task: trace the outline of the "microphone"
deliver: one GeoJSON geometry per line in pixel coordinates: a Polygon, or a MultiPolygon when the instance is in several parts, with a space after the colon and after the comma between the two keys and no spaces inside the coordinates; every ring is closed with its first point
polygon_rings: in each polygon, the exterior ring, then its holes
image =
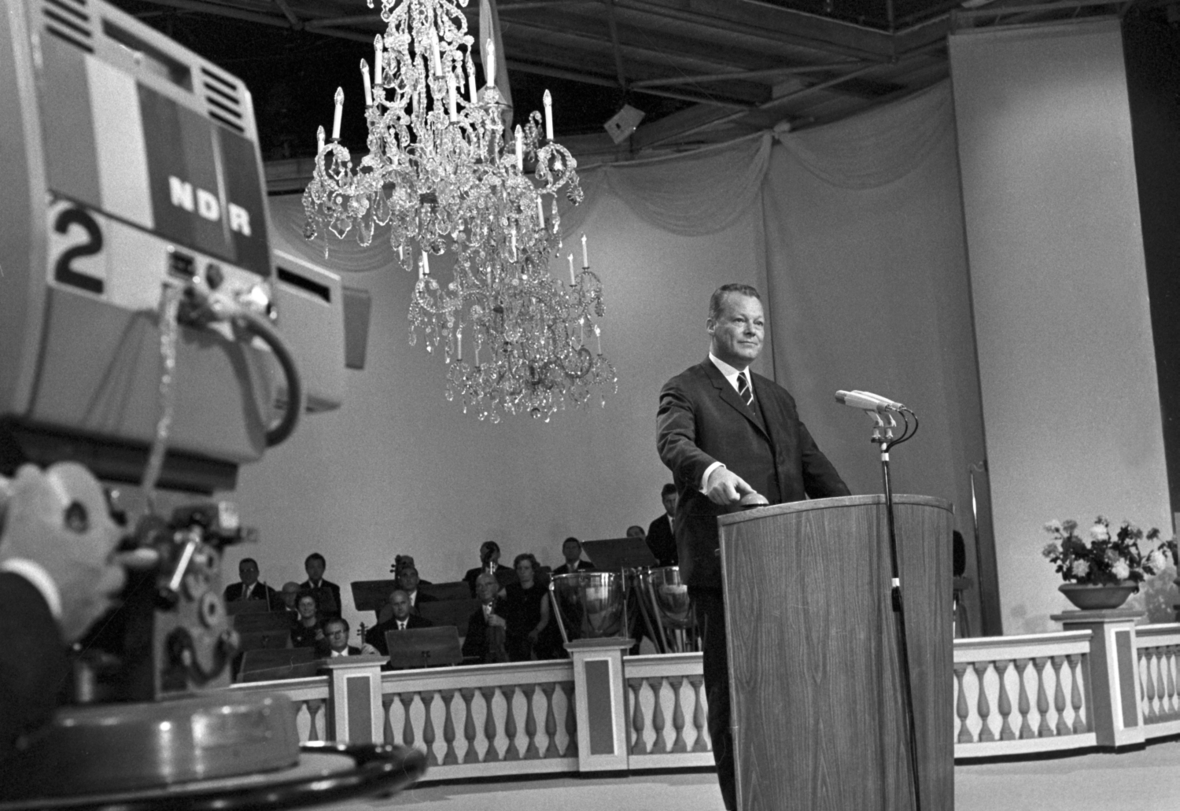
{"type": "Polygon", "coordinates": [[[879,396],[874,394],[857,390],[851,391],[838,390],[835,394],[836,401],[847,406],[875,412],[908,410],[902,404],[879,396]]]}

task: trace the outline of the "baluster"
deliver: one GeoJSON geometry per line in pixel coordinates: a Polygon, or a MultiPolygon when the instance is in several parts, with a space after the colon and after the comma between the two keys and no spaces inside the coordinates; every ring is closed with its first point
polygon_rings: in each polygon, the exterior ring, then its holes
{"type": "Polygon", "coordinates": [[[695,731],[695,739],[692,748],[692,752],[701,752],[710,751],[705,739],[705,732],[707,724],[704,703],[703,676],[694,675],[688,677],[694,696],[693,722],[695,731]]]}
{"type": "Polygon", "coordinates": [[[658,753],[664,753],[668,751],[667,743],[664,736],[666,722],[662,706],[662,691],[665,680],[660,676],[648,682],[653,694],[653,709],[652,726],[655,736],[652,751],[658,753]]]}
{"type": "Polygon", "coordinates": [[[1071,729],[1065,718],[1066,701],[1064,691],[1062,670],[1064,663],[1064,656],[1059,655],[1052,657],[1053,668],[1056,681],[1054,699],[1054,705],[1057,715],[1055,734],[1059,736],[1070,734],[1071,729]]]}
{"type": "Polygon", "coordinates": [[[557,683],[548,683],[540,686],[546,700],[545,730],[548,740],[547,745],[542,757],[547,758],[555,758],[559,756],[556,741],[557,726],[553,698],[557,683]]]}
{"type": "Polygon", "coordinates": [[[398,696],[403,707],[404,715],[404,719],[402,737],[402,745],[408,748],[414,747],[415,741],[415,736],[411,716],[411,706],[414,699],[414,693],[403,693],[398,696]]]}
{"type": "Polygon", "coordinates": [[[526,716],[525,727],[527,744],[524,756],[524,760],[537,759],[541,758],[537,743],[537,726],[533,701],[536,690],[536,684],[526,684],[522,689],[526,699],[526,716]]]}
{"type": "Polygon", "coordinates": [[[1141,666],[1140,671],[1142,675],[1142,690],[1144,698],[1143,707],[1144,723],[1151,723],[1158,715],[1158,708],[1155,700],[1157,696],[1153,666],[1156,658],[1154,649],[1149,649],[1141,652],[1140,658],[1141,666]]]}
{"type": "Polygon", "coordinates": [[[561,685],[566,699],[566,708],[565,721],[568,741],[564,756],[569,757],[577,756],[577,748],[576,708],[573,682],[566,682],[561,685]]]}
{"type": "Polygon", "coordinates": [[[455,765],[459,763],[454,744],[456,735],[453,716],[455,691],[452,689],[440,691],[444,710],[444,729],[443,734],[445,745],[444,757],[442,761],[442,765],[455,765]]]}
{"type": "Polygon", "coordinates": [[[1046,671],[1049,661],[1048,657],[1035,657],[1034,662],[1034,672],[1039,672],[1037,694],[1037,707],[1040,718],[1037,731],[1037,737],[1053,737],[1053,730],[1048,721],[1049,702],[1046,687],[1046,671]]]}
{"type": "Polygon", "coordinates": [[[632,729],[634,736],[631,748],[631,754],[640,755],[648,753],[644,739],[645,723],[640,700],[640,694],[644,680],[636,678],[626,680],[628,685],[631,689],[633,697],[632,708],[632,729]]]}
{"type": "Polygon", "coordinates": [[[1074,734],[1081,734],[1087,731],[1087,723],[1082,713],[1083,701],[1083,695],[1080,683],[1082,667],[1082,659],[1081,654],[1069,654],[1067,658],[1071,666],[1071,704],[1074,714],[1074,721],[1072,730],[1074,734]]]}
{"type": "Polygon", "coordinates": [[[974,739],[968,727],[969,709],[964,688],[964,678],[969,665],[965,663],[954,663],[954,672],[957,683],[956,713],[960,723],[960,729],[957,738],[957,743],[973,743],[974,739]]]}
{"type": "Polygon", "coordinates": [[[465,709],[464,737],[466,746],[463,760],[463,764],[480,762],[475,748],[476,732],[472,709],[472,701],[475,694],[474,688],[461,688],[460,694],[464,702],[465,709]]]}
{"type": "Polygon", "coordinates": [[[321,741],[325,740],[324,730],[321,729],[320,722],[324,717],[326,704],[324,700],[320,699],[312,699],[307,702],[310,722],[309,735],[309,741],[321,741]]]}
{"type": "Polygon", "coordinates": [[[1169,718],[1174,717],[1177,713],[1176,686],[1175,674],[1176,658],[1178,648],[1175,646],[1169,646],[1166,650],[1165,662],[1166,680],[1165,678],[1166,690],[1166,699],[1168,711],[1167,713],[1169,718]]]}
{"type": "Polygon", "coordinates": [[[1013,663],[1009,660],[1000,660],[995,663],[996,672],[999,680],[999,692],[998,709],[1001,716],[1000,733],[999,739],[1003,741],[1016,739],[1016,734],[1012,727],[1010,718],[1013,711],[1012,703],[1006,681],[1006,675],[1013,663]]]}
{"type": "Polygon", "coordinates": [[[1022,718],[1019,734],[1020,739],[1036,738],[1029,722],[1029,716],[1031,711],[1030,700],[1025,679],[1029,663],[1029,659],[1017,659],[1017,668],[1020,674],[1019,682],[1020,688],[1018,700],[1018,710],[1022,718]]]}
{"type": "Polygon", "coordinates": [[[394,743],[394,735],[392,727],[392,709],[395,698],[394,694],[383,694],[382,699],[384,740],[389,743],[394,743]]]}
{"type": "Polygon", "coordinates": [[[432,714],[433,705],[436,691],[425,691],[422,695],[425,717],[422,738],[427,758],[428,765],[440,765],[434,747],[436,736],[432,714]]]}
{"type": "Polygon", "coordinates": [[[505,723],[505,732],[508,742],[504,753],[503,760],[508,761],[515,761],[520,759],[519,749],[516,742],[517,730],[514,705],[515,697],[518,690],[518,686],[513,686],[504,691],[507,707],[507,713],[505,723]]]}
{"type": "Polygon", "coordinates": [[[995,736],[990,727],[989,721],[991,713],[990,703],[987,698],[984,681],[984,677],[990,663],[983,660],[983,662],[974,662],[973,665],[977,678],[979,690],[977,700],[977,708],[981,723],[979,742],[990,742],[995,740],[995,736]]]}
{"type": "Polygon", "coordinates": [[[685,718],[683,710],[681,691],[684,681],[683,677],[678,676],[669,678],[669,683],[672,689],[673,699],[673,724],[675,735],[671,751],[676,753],[689,751],[683,734],[685,723],[685,718]]]}
{"type": "Polygon", "coordinates": [[[480,688],[480,693],[484,700],[486,713],[485,720],[484,734],[487,741],[487,746],[484,757],[484,762],[496,762],[500,760],[500,756],[495,744],[497,729],[493,709],[493,702],[496,692],[496,688],[492,686],[480,688]]]}

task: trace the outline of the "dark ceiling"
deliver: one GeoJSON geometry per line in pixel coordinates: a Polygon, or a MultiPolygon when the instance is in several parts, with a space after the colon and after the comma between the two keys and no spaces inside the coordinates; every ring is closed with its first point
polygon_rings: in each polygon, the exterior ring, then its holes
{"type": "MultiPolygon", "coordinates": [[[[1076,0],[1046,3],[1030,0],[629,0],[500,0],[498,7],[516,115],[540,108],[543,90],[553,91],[557,138],[586,161],[614,160],[727,140],[770,127],[799,129],[833,121],[940,81],[947,76],[946,34],[957,28],[1127,12],[1130,8],[1163,9],[1163,2],[1076,0]],[[647,114],[636,133],[616,147],[602,126],[625,102],[647,114]]],[[[314,151],[316,126],[331,124],[333,90],[340,84],[353,99],[360,95],[359,60],[371,56],[372,36],[383,29],[378,13],[362,0],[112,0],[119,7],[242,78],[253,93],[262,146],[274,190],[286,173],[294,185],[314,151]]],[[[346,106],[342,139],[349,146],[363,147],[365,132],[359,108],[346,106]]],[[[478,0],[467,7],[469,32],[478,36],[478,0]]]]}

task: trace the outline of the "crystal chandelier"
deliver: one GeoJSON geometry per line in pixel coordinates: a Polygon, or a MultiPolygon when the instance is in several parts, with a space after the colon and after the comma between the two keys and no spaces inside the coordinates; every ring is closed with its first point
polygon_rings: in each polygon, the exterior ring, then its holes
{"type": "Polygon", "coordinates": [[[355,228],[357,242],[368,247],[378,228],[389,226],[389,242],[404,270],[419,272],[409,311],[411,345],[422,332],[429,353],[441,346],[448,373],[447,400],[460,396],[464,409],[497,423],[502,413],[548,417],[567,402],[585,406],[595,387],[616,386],[615,370],[601,351],[599,318],[604,314],[600,279],[590,270],[584,234],[581,270],[575,273],[573,253],[568,254],[569,284],[552,277],[550,266],[561,246],[557,195],[563,192],[574,205],[583,200],[573,156],[553,140],[551,95],[545,93],[545,121],[535,110],[507,146],[504,139],[503,100],[495,86],[494,49],[489,41],[485,63],[486,87],[478,90],[463,7],[468,0],[382,0],[381,16],[388,29],[376,38],[373,76],[362,59],[369,152],[357,165],[338,140],[344,93],[337,89],[332,137],[328,141],[321,126],[313,178],[303,196],[308,240],[329,232],[341,240],[355,228]],[[444,283],[430,272],[430,256],[453,255],[452,277],[444,283]],[[587,344],[588,332],[594,338],[595,352],[587,344]]]}

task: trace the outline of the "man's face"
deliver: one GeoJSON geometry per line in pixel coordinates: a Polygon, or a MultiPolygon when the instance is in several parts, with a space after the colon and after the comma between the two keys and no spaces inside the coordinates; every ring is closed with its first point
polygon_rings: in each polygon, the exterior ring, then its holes
{"type": "Polygon", "coordinates": [[[563,543],[562,551],[564,559],[571,564],[579,560],[581,555],[581,545],[575,541],[567,541],[563,543]]]}
{"type": "Polygon", "coordinates": [[[417,570],[411,567],[405,567],[398,576],[399,585],[408,592],[412,592],[417,589],[419,582],[419,576],[417,570]]]}
{"type": "Polygon", "coordinates": [[[299,588],[297,583],[288,583],[283,585],[282,596],[284,602],[288,608],[294,609],[299,588]]]}
{"type": "Polygon", "coordinates": [[[720,316],[716,319],[710,318],[707,323],[707,329],[712,338],[711,350],[715,357],[742,371],[758,356],[762,347],[764,332],[764,316],[761,302],[756,298],[736,293],[729,293],[724,296],[720,316]]]}
{"type": "Polygon", "coordinates": [[[489,544],[485,544],[481,549],[480,558],[481,556],[481,561],[485,566],[489,563],[498,563],[500,556],[500,552],[498,547],[489,544]]]}
{"type": "Polygon", "coordinates": [[[322,579],[326,568],[324,562],[317,558],[313,558],[305,563],[305,568],[309,578],[312,582],[317,582],[322,579]]]}
{"type": "Polygon", "coordinates": [[[494,578],[490,577],[481,577],[477,582],[477,595],[482,603],[487,604],[493,602],[497,595],[499,590],[498,582],[494,578]]]}
{"type": "Polygon", "coordinates": [[[399,621],[403,621],[407,619],[410,614],[410,602],[408,594],[400,589],[391,593],[389,600],[394,618],[399,621]]]}
{"type": "Polygon", "coordinates": [[[348,632],[343,624],[337,622],[333,622],[328,624],[325,630],[325,635],[332,650],[336,652],[340,652],[346,649],[348,645],[348,632]]]}
{"type": "Polygon", "coordinates": [[[239,574],[241,582],[248,586],[252,585],[257,582],[259,574],[258,566],[252,561],[244,561],[239,564],[239,574]]]}
{"type": "Polygon", "coordinates": [[[666,495],[662,496],[662,502],[667,515],[674,516],[678,501],[678,495],[675,491],[666,495]]]}

